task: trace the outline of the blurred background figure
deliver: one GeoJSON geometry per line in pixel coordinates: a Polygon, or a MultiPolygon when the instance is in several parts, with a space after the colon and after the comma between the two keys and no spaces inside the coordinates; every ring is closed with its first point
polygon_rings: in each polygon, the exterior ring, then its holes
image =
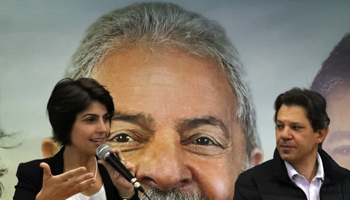
{"type": "MultiPolygon", "coordinates": [[[[19,135],[17,133],[7,134],[0,128],[0,148],[4,149],[8,149],[13,148],[20,145],[22,141],[17,139],[19,138],[15,137],[19,135]]],[[[5,163],[2,162],[0,156],[0,177],[4,176],[8,171],[8,169],[4,167],[5,163]]],[[[1,181],[0,182],[0,197],[1,197],[4,190],[5,189],[1,181]]]]}
{"type": "MultiPolygon", "coordinates": [[[[1,161],[0,163],[0,177],[2,177],[5,173],[6,175],[7,169],[1,167],[3,167],[1,161]]],[[[0,129],[0,140],[7,135],[0,129]]],[[[0,181],[0,198],[2,193],[2,192],[4,188],[3,187],[2,183],[0,181]]],[[[0,142],[0,148],[3,148],[1,144],[0,142]]]]}
{"type": "Polygon", "coordinates": [[[62,146],[52,138],[44,138],[41,145],[42,155],[43,153],[43,158],[49,158],[53,156],[60,150],[62,146]]]}
{"type": "Polygon", "coordinates": [[[323,95],[327,101],[327,112],[331,121],[329,128],[329,134],[323,144],[323,149],[341,166],[350,169],[350,32],[348,32],[335,47],[328,57],[323,63],[322,67],[317,74],[311,86],[311,89],[323,95]]]}

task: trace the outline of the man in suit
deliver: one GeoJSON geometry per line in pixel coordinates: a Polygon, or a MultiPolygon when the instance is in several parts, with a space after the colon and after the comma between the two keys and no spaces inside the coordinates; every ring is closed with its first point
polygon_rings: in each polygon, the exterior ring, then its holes
{"type": "Polygon", "coordinates": [[[330,121],[326,112],[326,101],[321,95],[313,91],[305,89],[294,88],[278,96],[275,102],[276,148],[273,159],[242,173],[238,178],[235,185],[235,193],[234,200],[288,200],[297,199],[318,200],[322,199],[333,200],[343,200],[350,199],[350,171],[339,166],[326,152],[322,150],[322,143],[327,135],[330,121]]]}

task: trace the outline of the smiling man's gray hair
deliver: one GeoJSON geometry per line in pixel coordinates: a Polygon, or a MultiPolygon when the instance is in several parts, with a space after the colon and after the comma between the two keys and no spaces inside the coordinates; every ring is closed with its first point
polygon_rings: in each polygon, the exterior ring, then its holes
{"type": "Polygon", "coordinates": [[[225,31],[217,22],[209,20],[196,13],[188,11],[172,3],[158,3],[137,3],[124,8],[115,10],[101,17],[89,27],[84,38],[73,57],[71,62],[66,71],[66,76],[74,79],[91,76],[92,70],[96,71],[107,54],[111,51],[116,51],[130,48],[139,44],[144,44],[153,50],[159,48],[171,50],[172,49],[185,52],[195,56],[212,59],[220,63],[230,81],[235,98],[233,102],[236,108],[236,118],[242,127],[246,140],[247,162],[253,149],[261,146],[259,137],[256,131],[255,114],[251,96],[247,82],[245,72],[238,57],[238,53],[226,35],[225,31]]]}

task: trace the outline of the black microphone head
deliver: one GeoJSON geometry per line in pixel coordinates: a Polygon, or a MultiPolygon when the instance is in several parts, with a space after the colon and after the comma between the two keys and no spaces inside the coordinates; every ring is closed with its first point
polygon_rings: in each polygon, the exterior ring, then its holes
{"type": "Polygon", "coordinates": [[[106,144],[103,144],[99,146],[98,147],[96,150],[96,154],[99,159],[105,160],[106,156],[108,156],[110,151],[111,151],[111,147],[110,146],[106,144]]]}

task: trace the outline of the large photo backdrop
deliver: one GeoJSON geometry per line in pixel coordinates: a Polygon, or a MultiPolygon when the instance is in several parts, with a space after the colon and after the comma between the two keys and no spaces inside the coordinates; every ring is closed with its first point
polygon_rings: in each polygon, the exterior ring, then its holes
{"type": "MultiPolygon", "coordinates": [[[[2,199],[11,199],[17,182],[15,174],[19,163],[43,157],[41,150],[41,143],[44,138],[51,137],[52,131],[46,112],[46,104],[54,86],[64,75],[66,67],[89,25],[102,15],[114,9],[126,6],[132,3],[142,1],[81,1],[66,1],[4,1],[0,2],[0,128],[7,134],[11,134],[11,137],[2,138],[0,142],[0,168],[8,168],[8,173],[0,179],[5,188],[2,199]]],[[[275,134],[273,118],[274,112],[273,107],[274,99],[281,93],[294,87],[300,87],[309,88],[321,66],[335,46],[350,29],[349,21],[350,17],[348,10],[350,2],[344,1],[333,2],[329,1],[311,2],[299,1],[212,1],[208,0],[182,1],[166,1],[176,3],[184,8],[201,14],[207,18],[217,21],[224,27],[228,36],[238,52],[241,60],[246,71],[256,112],[257,130],[260,136],[265,161],[271,159],[275,148],[275,134]]],[[[341,158],[346,161],[340,163],[345,167],[350,167],[350,140],[349,136],[341,138],[341,158]]],[[[335,98],[342,104],[337,104],[345,110],[349,110],[349,103],[342,98],[335,98]]],[[[340,133],[349,135],[349,124],[343,124],[344,130],[340,133]]],[[[347,114],[342,114],[340,118],[346,121],[347,114]]],[[[345,90],[345,94],[349,94],[349,90],[345,90]]]]}

